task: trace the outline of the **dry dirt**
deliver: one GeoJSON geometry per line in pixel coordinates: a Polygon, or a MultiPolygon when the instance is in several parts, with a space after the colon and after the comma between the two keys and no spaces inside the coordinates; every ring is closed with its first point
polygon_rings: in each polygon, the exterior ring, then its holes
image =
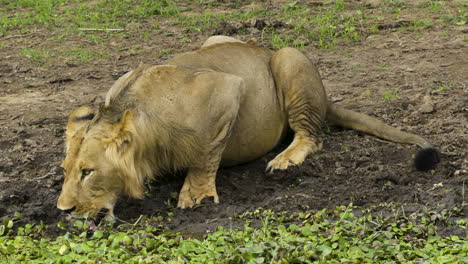
{"type": "MultiPolygon", "coordinates": [[[[324,126],[324,142],[322,151],[310,156],[302,166],[273,174],[264,173],[266,163],[285,147],[286,143],[251,164],[219,170],[217,182],[221,203],[216,205],[209,201],[193,209],[179,210],[175,208],[177,194],[183,182],[183,176],[169,177],[148,186],[148,197],[143,200],[121,199],[115,212],[121,220],[132,221],[142,215],[166,217],[168,212],[174,212],[166,226],[173,230],[195,233],[211,229],[218,225],[231,226],[231,216],[259,208],[293,212],[307,208],[318,209],[352,203],[359,206],[370,206],[394,202],[406,204],[407,213],[434,207],[442,211],[466,203],[467,167],[467,51],[462,30],[457,27],[440,28],[434,27],[417,32],[401,31],[389,28],[356,43],[342,44],[335,49],[325,50],[307,46],[305,51],[319,66],[330,100],[355,110],[375,116],[392,125],[428,138],[442,152],[442,160],[435,170],[428,172],[417,172],[411,162],[418,147],[386,142],[375,138],[328,124],[324,126]],[[384,100],[385,95],[398,91],[398,96],[384,100]]],[[[112,56],[87,63],[77,64],[57,59],[44,65],[18,55],[18,47],[47,47],[55,44],[49,40],[51,34],[45,30],[22,36],[0,36],[3,47],[0,51],[0,218],[20,211],[25,222],[42,222],[53,225],[64,216],[55,206],[64,175],[58,166],[63,158],[63,130],[67,116],[73,108],[83,105],[97,105],[116,78],[140,63],[157,64],[172,55],[160,55],[159,50],[171,48],[177,53],[197,48],[212,32],[188,34],[191,43],[181,43],[177,37],[185,29],[167,25],[167,30],[174,34],[151,36],[143,41],[131,35],[118,46],[139,47],[141,51],[134,55],[127,49],[117,49],[111,40],[106,44],[112,56]]],[[[76,36],[63,41],[63,45],[80,46],[92,48],[91,44],[76,36]]],[[[259,32],[244,36],[258,38],[259,32]]],[[[466,206],[461,210],[468,213],[466,206]]]]}

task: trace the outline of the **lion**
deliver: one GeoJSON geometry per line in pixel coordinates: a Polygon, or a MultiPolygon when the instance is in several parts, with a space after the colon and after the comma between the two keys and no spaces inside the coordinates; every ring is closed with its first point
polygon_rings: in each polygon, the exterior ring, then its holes
{"type": "Polygon", "coordinates": [[[264,155],[280,143],[289,129],[295,133],[293,139],[288,147],[267,164],[267,172],[282,170],[302,164],[307,156],[321,148],[320,129],[325,120],[347,128],[358,130],[393,142],[415,144],[422,148],[415,158],[415,165],[418,170],[425,171],[435,168],[440,159],[439,151],[424,138],[392,127],[373,117],[346,109],[328,100],[317,68],[304,54],[293,48],[285,48],[275,51],[225,36],[209,37],[201,49],[179,55],[159,65],[141,65],[119,78],[109,90],[103,103],[96,109],[84,106],[74,110],[69,117],[66,129],[66,156],[62,164],[65,176],[57,207],[75,217],[95,217],[104,210],[109,217],[113,217],[113,209],[119,196],[124,195],[140,199],[144,197],[144,182],[161,174],[180,169],[188,169],[178,200],[178,208],[190,208],[201,203],[205,197],[212,197],[215,203],[219,203],[215,180],[218,168],[233,166],[254,160],[264,155]]]}

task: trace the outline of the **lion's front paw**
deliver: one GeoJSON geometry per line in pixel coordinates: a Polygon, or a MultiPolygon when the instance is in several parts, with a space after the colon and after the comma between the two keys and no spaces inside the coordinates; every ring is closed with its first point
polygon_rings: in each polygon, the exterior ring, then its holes
{"type": "Polygon", "coordinates": [[[200,204],[205,197],[213,197],[214,199],[214,203],[219,203],[219,197],[215,189],[213,190],[209,190],[199,191],[192,189],[188,188],[187,190],[182,190],[179,195],[178,206],[179,208],[183,209],[187,208],[191,208],[196,205],[200,204]]]}

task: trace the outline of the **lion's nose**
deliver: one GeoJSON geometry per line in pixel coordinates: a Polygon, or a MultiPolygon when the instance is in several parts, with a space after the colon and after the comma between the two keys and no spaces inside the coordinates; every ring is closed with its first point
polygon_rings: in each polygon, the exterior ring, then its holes
{"type": "Polygon", "coordinates": [[[62,209],[65,213],[69,214],[73,212],[76,208],[77,207],[73,207],[69,209],[62,209]]]}

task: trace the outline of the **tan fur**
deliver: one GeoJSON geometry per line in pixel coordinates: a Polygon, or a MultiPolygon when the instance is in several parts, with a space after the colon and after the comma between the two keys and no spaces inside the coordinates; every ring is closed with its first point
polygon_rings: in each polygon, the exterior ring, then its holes
{"type": "Polygon", "coordinates": [[[68,121],[66,135],[66,157],[62,165],[66,171],[64,184],[57,205],[62,210],[73,210],[72,215],[81,216],[87,212],[94,216],[103,208],[108,208],[110,216],[118,196],[124,194],[137,198],[144,198],[144,182],[164,172],[185,168],[189,170],[180,194],[178,206],[182,208],[192,207],[208,196],[214,197],[215,202],[219,201],[215,182],[218,166],[229,166],[247,162],[260,157],[269,151],[280,142],[289,127],[295,132],[294,140],[289,147],[268,163],[267,169],[271,171],[301,164],[309,154],[321,149],[320,136],[320,127],[326,118],[346,127],[351,127],[393,141],[416,144],[425,147],[431,145],[422,138],[390,127],[374,118],[347,110],[329,103],[317,69],[307,57],[295,49],[285,48],[275,52],[256,46],[254,42],[245,43],[229,37],[217,36],[207,40],[202,49],[177,56],[158,66],[141,65],[116,81],[109,91],[104,102],[96,112],[90,108],[82,107],[72,112],[68,121]]]}

